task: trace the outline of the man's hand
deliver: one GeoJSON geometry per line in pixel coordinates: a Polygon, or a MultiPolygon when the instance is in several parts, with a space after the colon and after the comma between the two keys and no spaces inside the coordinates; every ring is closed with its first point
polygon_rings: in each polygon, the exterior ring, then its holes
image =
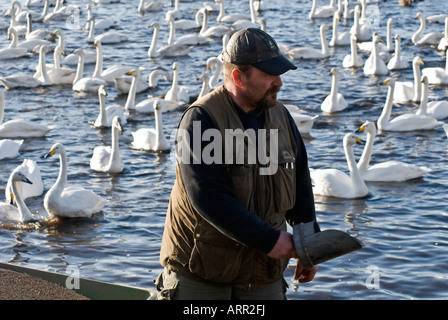
{"type": "Polygon", "coordinates": [[[299,283],[305,283],[310,281],[313,280],[316,273],[318,269],[318,266],[316,265],[308,269],[305,269],[300,261],[297,258],[297,265],[295,270],[294,279],[299,281],[299,283]]]}
{"type": "Polygon", "coordinates": [[[293,258],[298,258],[297,252],[296,252],[293,240],[293,236],[289,233],[284,231],[281,231],[280,235],[276,243],[272,249],[267,255],[271,258],[278,259],[284,258],[288,259],[293,258]]]}

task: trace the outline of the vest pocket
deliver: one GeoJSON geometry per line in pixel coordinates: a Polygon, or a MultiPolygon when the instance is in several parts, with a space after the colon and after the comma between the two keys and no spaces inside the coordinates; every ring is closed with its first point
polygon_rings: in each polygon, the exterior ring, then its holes
{"type": "Polygon", "coordinates": [[[227,168],[230,178],[232,187],[237,198],[241,201],[245,208],[252,212],[255,210],[254,203],[253,186],[254,188],[253,166],[241,165],[229,165],[227,168]]]}
{"type": "Polygon", "coordinates": [[[290,209],[294,206],[296,199],[296,176],[295,161],[284,161],[286,160],[279,162],[277,171],[274,177],[274,193],[276,208],[276,212],[284,212],[290,209]]]}

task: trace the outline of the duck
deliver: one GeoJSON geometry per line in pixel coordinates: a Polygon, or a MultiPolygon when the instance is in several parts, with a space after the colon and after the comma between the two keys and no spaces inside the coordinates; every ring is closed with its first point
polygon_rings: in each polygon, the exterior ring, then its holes
{"type": "Polygon", "coordinates": [[[351,44],[350,48],[351,48],[350,54],[346,55],[343,60],[342,65],[345,68],[355,68],[362,67],[364,64],[362,57],[358,54],[357,49],[357,39],[356,35],[352,34],[351,37],[351,44]]]}
{"type": "Polygon", "coordinates": [[[91,20],[89,32],[87,39],[88,44],[89,43],[94,43],[95,41],[99,41],[103,44],[115,44],[125,42],[128,40],[128,36],[120,33],[116,31],[107,31],[99,35],[95,35],[95,17],[93,16],[89,19],[91,20]]]}
{"type": "Polygon", "coordinates": [[[367,136],[366,143],[362,154],[357,164],[358,169],[363,177],[364,181],[401,182],[421,178],[428,172],[428,169],[399,161],[392,160],[372,165],[370,165],[374,142],[377,130],[374,122],[366,121],[356,132],[366,132],[367,136]]]}
{"type": "Polygon", "coordinates": [[[334,197],[348,199],[362,198],[368,195],[369,191],[362,176],[357,167],[356,161],[354,156],[353,147],[356,144],[365,144],[362,140],[353,133],[348,133],[344,136],[343,143],[345,154],[350,175],[348,175],[344,172],[337,169],[314,169],[310,170],[310,173],[313,185],[313,194],[329,197],[334,197]]]}
{"type": "Polygon", "coordinates": [[[319,116],[317,115],[312,116],[307,114],[303,112],[295,105],[290,104],[286,104],[284,105],[289,112],[293,119],[301,135],[309,136],[310,134],[315,121],[319,116]]]}
{"type": "Polygon", "coordinates": [[[3,123],[4,111],[5,104],[4,99],[4,91],[0,89],[0,138],[14,139],[17,138],[27,138],[44,137],[47,133],[51,131],[51,128],[39,123],[35,121],[31,121],[26,119],[14,119],[3,123]]]}
{"type": "Polygon", "coordinates": [[[384,61],[380,58],[377,46],[379,42],[379,38],[377,34],[375,32],[372,37],[373,45],[374,43],[373,48],[371,53],[368,59],[365,61],[363,69],[364,74],[368,75],[383,76],[388,74],[389,72],[386,65],[384,61]]]}
{"type": "Polygon", "coordinates": [[[94,148],[92,156],[90,160],[90,168],[95,171],[101,172],[114,173],[121,173],[124,168],[124,163],[121,157],[119,147],[119,134],[123,132],[119,116],[114,116],[112,122],[112,141],[111,146],[98,146],[94,148]]]}
{"type": "Polygon", "coordinates": [[[332,37],[329,43],[329,45],[333,47],[336,46],[345,46],[350,45],[350,32],[347,31],[343,32],[339,32],[339,25],[340,15],[337,11],[336,13],[335,11],[333,19],[332,32],[332,37]]]}
{"type": "Polygon", "coordinates": [[[361,11],[360,7],[358,4],[356,7],[355,5],[354,18],[354,25],[352,26],[350,30],[350,34],[352,34],[356,35],[358,41],[363,42],[368,41],[372,38],[371,32],[368,26],[364,24],[360,24],[359,19],[361,11]]]}
{"type": "Polygon", "coordinates": [[[437,49],[437,50],[441,51],[446,52],[446,51],[448,47],[448,17],[446,17],[445,20],[445,26],[444,35],[438,44],[437,49]]]}
{"type": "Polygon", "coordinates": [[[21,192],[21,186],[22,182],[25,183],[30,184],[32,183],[23,173],[16,169],[12,174],[12,189],[14,201],[17,203],[17,207],[11,204],[5,203],[0,203],[0,221],[9,221],[22,223],[31,221],[35,220],[34,216],[29,210],[24,201],[21,192]]]}
{"type": "Polygon", "coordinates": [[[84,69],[84,51],[81,49],[77,49],[73,52],[79,57],[79,60],[75,78],[73,81],[72,88],[75,91],[80,92],[91,93],[98,92],[99,85],[107,85],[106,81],[100,78],[94,77],[83,77],[84,69]]]}
{"type": "Polygon", "coordinates": [[[143,14],[147,12],[155,12],[160,11],[163,9],[164,5],[163,3],[154,1],[150,1],[140,0],[138,6],[137,10],[139,14],[143,14]]]}
{"type": "Polygon", "coordinates": [[[0,139],[0,160],[6,159],[10,159],[15,158],[19,156],[19,151],[21,147],[23,144],[24,140],[2,139],[0,139]]]}
{"type": "Polygon", "coordinates": [[[106,202],[103,198],[92,191],[78,186],[67,186],[67,172],[68,170],[66,148],[59,142],[53,145],[48,153],[44,157],[45,159],[55,155],[59,155],[60,163],[60,169],[57,180],[44,196],[44,206],[50,217],[71,218],[79,217],[88,218],[94,214],[102,211],[106,204],[106,202]]]}
{"type": "Polygon", "coordinates": [[[408,68],[409,64],[409,62],[402,56],[401,51],[401,38],[399,34],[395,34],[395,52],[393,56],[390,60],[387,65],[388,70],[399,70],[408,68]]]}
{"type": "MultiPolygon", "coordinates": [[[[34,197],[38,197],[42,195],[44,191],[44,187],[41,172],[39,167],[35,161],[30,159],[24,159],[22,163],[18,166],[16,168],[13,172],[18,170],[24,174],[32,183],[30,184],[22,184],[22,196],[23,200],[34,197]]],[[[5,198],[7,202],[14,202],[11,197],[12,191],[13,178],[13,174],[11,174],[8,180],[5,190],[5,198]]]]}
{"type": "Polygon", "coordinates": [[[105,85],[100,85],[98,89],[99,102],[100,110],[99,114],[94,123],[94,127],[99,128],[104,128],[113,126],[113,120],[116,116],[120,118],[120,125],[123,125],[127,123],[128,115],[129,117],[129,112],[125,111],[124,107],[119,105],[111,105],[106,107],[105,102],[105,96],[107,96],[107,91],[105,85]]]}
{"type": "Polygon", "coordinates": [[[347,108],[348,104],[342,94],[338,93],[338,72],[337,68],[332,68],[330,73],[332,76],[332,81],[331,90],[330,94],[326,97],[321,105],[321,110],[327,113],[339,112],[347,108]]]}
{"type": "Polygon", "coordinates": [[[316,19],[327,18],[332,17],[337,10],[337,9],[334,5],[334,1],[332,0],[330,5],[326,6],[318,7],[318,2],[317,0],[313,0],[311,9],[309,15],[308,14],[309,19],[316,19]]]}
{"type": "Polygon", "coordinates": [[[392,110],[393,102],[393,97],[395,85],[395,79],[391,78],[388,78],[381,83],[383,85],[388,85],[388,91],[386,101],[383,108],[382,112],[377,122],[378,128],[380,132],[387,131],[405,131],[428,130],[432,130],[441,125],[441,122],[431,117],[424,115],[411,114],[407,114],[401,115],[396,117],[391,120],[390,118],[392,110]]]}
{"type": "Polygon", "coordinates": [[[102,46],[101,41],[97,40],[94,43],[97,53],[97,58],[95,68],[93,74],[93,78],[98,78],[110,83],[113,83],[115,78],[119,77],[131,71],[135,67],[127,65],[113,65],[103,70],[103,59],[102,46]]]}
{"type": "Polygon", "coordinates": [[[158,22],[154,22],[150,25],[153,29],[153,35],[152,40],[150,46],[148,50],[148,58],[151,59],[169,57],[174,57],[185,56],[189,54],[194,47],[193,45],[180,43],[174,44],[175,29],[174,22],[173,18],[170,18],[170,38],[172,43],[157,49],[158,41],[159,39],[160,25],[158,22]]]}
{"type": "Polygon", "coordinates": [[[434,33],[436,32],[429,33],[423,36],[426,26],[426,20],[424,16],[420,11],[418,14],[417,12],[416,19],[420,19],[420,25],[417,31],[413,34],[411,38],[412,42],[416,45],[437,45],[443,37],[443,33],[434,33]]]}
{"type": "Polygon", "coordinates": [[[136,131],[131,133],[133,138],[132,146],[138,149],[154,152],[166,152],[170,151],[170,145],[164,134],[163,130],[161,106],[158,100],[155,100],[153,104],[154,111],[155,117],[155,128],[141,128],[136,131]]]}
{"type": "Polygon", "coordinates": [[[290,49],[286,51],[286,55],[292,60],[305,59],[324,59],[330,56],[330,53],[327,40],[325,35],[325,31],[332,28],[323,24],[320,27],[321,50],[313,48],[307,47],[302,47],[290,49]]]}
{"type": "Polygon", "coordinates": [[[418,115],[426,115],[438,120],[442,120],[443,119],[448,118],[448,101],[443,100],[439,101],[432,101],[428,103],[428,80],[426,76],[423,76],[421,81],[422,83],[422,97],[419,108],[416,113],[418,115]]]}
{"type": "Polygon", "coordinates": [[[423,68],[422,71],[422,75],[426,76],[428,79],[428,83],[432,85],[447,85],[448,83],[448,55],[447,53],[445,60],[445,68],[437,67],[433,67],[423,68]]]}
{"type": "Polygon", "coordinates": [[[172,85],[171,87],[165,95],[165,100],[169,100],[173,101],[186,103],[189,102],[190,98],[190,94],[188,89],[184,86],[179,86],[178,82],[179,74],[179,66],[178,62],[174,62],[173,65],[173,76],[172,85]]]}
{"type": "Polygon", "coordinates": [[[223,82],[221,78],[223,74],[223,65],[222,60],[216,57],[211,57],[207,59],[206,66],[206,72],[212,72],[212,74],[210,78],[209,79],[209,86],[212,90],[213,89],[217,88],[223,84],[223,82]]]}
{"type": "Polygon", "coordinates": [[[413,73],[413,82],[409,81],[396,81],[395,86],[393,98],[394,102],[401,103],[406,103],[410,101],[415,102],[420,102],[421,98],[421,76],[420,65],[423,65],[424,63],[420,57],[421,56],[415,56],[412,61],[413,73]]]}

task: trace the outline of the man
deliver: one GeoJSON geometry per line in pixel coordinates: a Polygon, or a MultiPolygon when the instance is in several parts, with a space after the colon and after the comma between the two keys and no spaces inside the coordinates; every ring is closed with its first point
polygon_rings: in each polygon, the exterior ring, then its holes
{"type": "MultiPolygon", "coordinates": [[[[155,281],[161,299],[285,299],[286,285],[283,279],[283,272],[290,258],[297,258],[292,235],[286,231],[286,219],[291,225],[315,220],[314,203],[305,147],[299,132],[286,108],[277,101],[277,93],[282,85],[280,75],[296,67],[282,54],[273,38],[259,29],[249,28],[236,32],[230,39],[222,57],[224,65],[224,84],[190,106],[181,118],[176,139],[176,179],[171,195],[162,242],[160,261],[165,268],[155,281]]],[[[318,267],[304,269],[298,260],[295,276],[301,282],[312,281],[318,267]]]]}

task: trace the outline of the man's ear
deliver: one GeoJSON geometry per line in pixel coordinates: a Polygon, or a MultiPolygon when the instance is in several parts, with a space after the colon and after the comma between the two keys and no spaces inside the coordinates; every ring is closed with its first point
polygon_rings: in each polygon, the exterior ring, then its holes
{"type": "Polygon", "coordinates": [[[232,72],[232,78],[234,83],[239,87],[241,87],[243,84],[242,80],[243,74],[240,70],[236,69],[235,68],[232,72]]]}

